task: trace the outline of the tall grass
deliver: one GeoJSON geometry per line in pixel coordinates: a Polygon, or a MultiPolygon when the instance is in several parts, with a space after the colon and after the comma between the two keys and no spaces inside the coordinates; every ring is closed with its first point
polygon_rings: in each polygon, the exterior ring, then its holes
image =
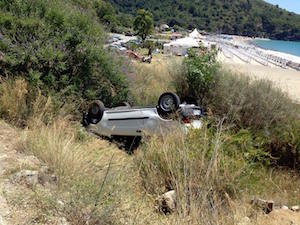
{"type": "Polygon", "coordinates": [[[113,173],[112,166],[116,166],[114,159],[107,157],[103,151],[111,151],[110,147],[104,143],[99,143],[99,140],[87,137],[77,132],[80,132],[76,126],[71,124],[67,119],[55,119],[50,125],[39,124],[26,132],[26,151],[36,156],[49,167],[50,171],[56,175],[57,179],[57,187],[51,191],[53,192],[48,198],[53,202],[49,210],[55,209],[65,216],[67,220],[73,224],[98,224],[98,221],[105,221],[110,224],[113,217],[105,214],[112,214],[113,202],[113,197],[116,190],[113,190],[114,186],[107,173],[113,173]],[[57,198],[64,202],[65,206],[61,210],[55,200],[57,198]]]}
{"type": "Polygon", "coordinates": [[[192,131],[185,137],[180,131],[165,136],[164,138],[159,137],[155,137],[145,144],[143,151],[139,152],[137,158],[137,163],[143,183],[143,187],[150,193],[157,195],[161,194],[169,190],[175,190],[177,194],[177,208],[178,216],[183,223],[196,224],[224,224],[229,223],[232,219],[232,213],[226,201],[226,195],[235,196],[241,187],[241,178],[251,166],[243,156],[242,151],[229,147],[225,144],[226,138],[220,126],[216,132],[204,127],[202,130],[192,131]],[[220,222],[220,218],[224,219],[224,223],[220,222]],[[228,213],[228,217],[224,215],[224,212],[228,213]]]}
{"type": "Polygon", "coordinates": [[[180,67],[181,62],[177,60],[173,59],[170,62],[163,58],[155,58],[154,62],[151,65],[135,63],[133,64],[134,68],[134,74],[135,74],[132,78],[131,86],[130,90],[134,100],[135,104],[140,105],[153,105],[157,104],[158,98],[163,92],[170,91],[174,90],[172,83],[172,74],[176,71],[175,67],[176,68],[180,67]]]}
{"type": "Polygon", "coordinates": [[[8,119],[15,123],[24,123],[25,120],[27,116],[28,110],[26,103],[26,96],[28,92],[27,87],[27,83],[22,79],[21,79],[14,81],[10,80],[7,82],[1,81],[0,102],[1,102],[0,107],[0,109],[1,117],[4,118],[8,119]]]}
{"type": "Polygon", "coordinates": [[[15,125],[20,126],[25,126],[34,123],[33,120],[45,122],[50,121],[55,114],[55,110],[50,97],[44,97],[38,89],[34,89],[30,90],[26,81],[22,77],[17,79],[0,80],[0,116],[4,119],[15,125]]]}

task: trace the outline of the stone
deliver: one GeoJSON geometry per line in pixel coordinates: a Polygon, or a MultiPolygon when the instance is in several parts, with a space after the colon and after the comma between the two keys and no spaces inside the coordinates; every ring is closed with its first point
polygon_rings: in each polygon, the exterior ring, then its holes
{"type": "Polygon", "coordinates": [[[296,212],[300,211],[300,206],[298,205],[294,206],[293,207],[292,205],[291,210],[296,212]]]}
{"type": "Polygon", "coordinates": [[[24,181],[27,185],[34,186],[39,183],[39,173],[38,171],[26,170],[22,170],[14,175],[12,179],[13,182],[19,182],[17,183],[24,181]]]}
{"type": "Polygon", "coordinates": [[[282,207],[281,205],[281,209],[284,210],[289,210],[288,206],[283,205],[282,207]]]}
{"type": "Polygon", "coordinates": [[[251,201],[251,204],[256,206],[262,208],[265,213],[268,214],[274,210],[274,205],[275,205],[274,201],[269,200],[265,200],[257,198],[253,198],[251,201]]]}
{"type": "Polygon", "coordinates": [[[156,199],[156,203],[159,211],[165,213],[165,214],[174,212],[176,209],[176,192],[174,190],[170,190],[172,191],[169,191],[160,196],[156,199]]]}

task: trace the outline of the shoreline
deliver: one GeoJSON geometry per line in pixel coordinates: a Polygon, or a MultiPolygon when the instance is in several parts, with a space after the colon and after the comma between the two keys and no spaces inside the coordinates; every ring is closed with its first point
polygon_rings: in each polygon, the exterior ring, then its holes
{"type": "MultiPolygon", "coordinates": [[[[284,52],[276,50],[266,48],[259,45],[252,40],[249,40],[248,43],[250,45],[252,45],[258,48],[263,50],[274,54],[274,53],[280,56],[280,57],[287,58],[292,61],[298,63],[300,63],[300,56],[295,55],[287,52],[284,52]]],[[[262,40],[265,41],[273,41],[269,39],[270,40],[262,40]]]]}
{"type": "Polygon", "coordinates": [[[217,37],[212,37],[209,41],[214,41],[220,50],[217,57],[218,60],[224,69],[229,70],[239,75],[248,76],[253,79],[262,79],[269,80],[277,87],[278,87],[288,94],[294,101],[300,103],[300,57],[277,51],[264,49],[251,43],[253,39],[235,36],[230,39],[224,39],[217,37]]]}
{"type": "Polygon", "coordinates": [[[242,61],[246,63],[255,64],[257,63],[266,66],[275,66],[284,68],[288,69],[292,69],[300,71],[300,57],[295,55],[283,52],[267,49],[255,44],[252,38],[239,36],[232,36],[225,38],[220,37],[222,36],[211,36],[206,38],[207,41],[217,43],[218,47],[224,54],[229,59],[233,58],[237,58],[242,61]]]}

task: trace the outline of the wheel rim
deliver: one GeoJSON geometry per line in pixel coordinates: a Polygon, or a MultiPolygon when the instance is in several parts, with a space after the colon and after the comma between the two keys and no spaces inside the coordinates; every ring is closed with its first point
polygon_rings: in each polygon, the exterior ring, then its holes
{"type": "Polygon", "coordinates": [[[170,111],[175,108],[175,103],[173,97],[169,95],[164,96],[162,97],[160,106],[163,110],[168,111],[170,111]]]}

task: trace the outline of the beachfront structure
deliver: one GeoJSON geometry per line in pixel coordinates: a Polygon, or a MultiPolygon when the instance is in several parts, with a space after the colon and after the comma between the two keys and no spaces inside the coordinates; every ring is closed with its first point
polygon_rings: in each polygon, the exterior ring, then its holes
{"type": "Polygon", "coordinates": [[[179,38],[168,43],[164,44],[164,54],[178,55],[183,56],[187,54],[187,50],[190,48],[199,48],[200,46],[201,39],[203,39],[203,36],[199,33],[197,29],[196,29],[188,35],[188,37],[183,38],[179,38]]]}
{"type": "Polygon", "coordinates": [[[199,33],[197,29],[194,29],[193,32],[192,31],[189,35],[190,38],[199,39],[203,39],[203,36],[199,33]]]}
{"type": "Polygon", "coordinates": [[[181,38],[166,44],[164,44],[164,54],[168,54],[173,55],[183,56],[187,54],[187,50],[190,48],[198,48],[200,47],[199,42],[199,40],[189,37],[185,37],[187,38],[181,38]]]}

